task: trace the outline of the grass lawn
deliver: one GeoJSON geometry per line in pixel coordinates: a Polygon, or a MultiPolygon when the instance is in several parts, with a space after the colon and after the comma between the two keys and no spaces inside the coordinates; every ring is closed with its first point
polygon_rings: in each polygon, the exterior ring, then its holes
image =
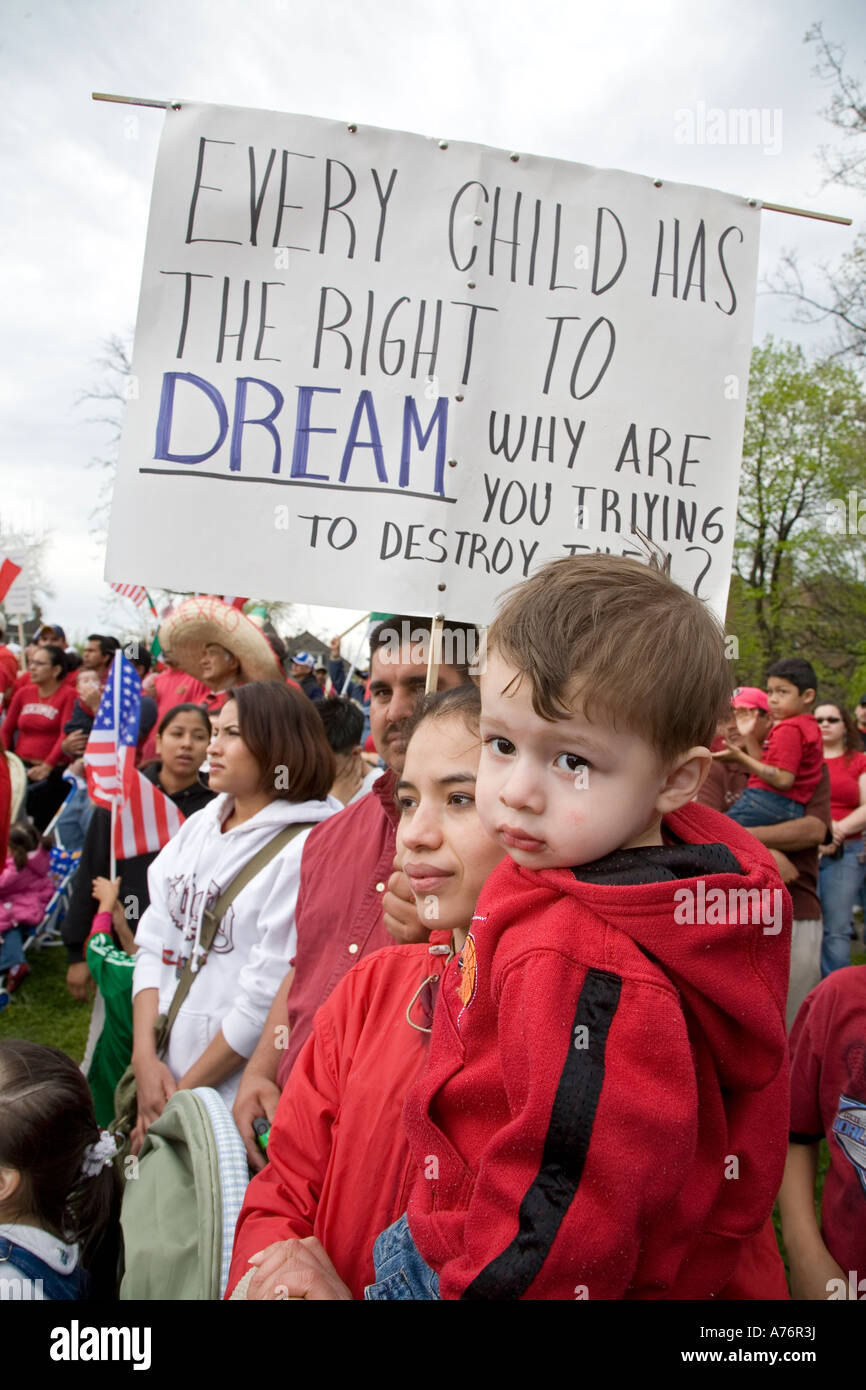
{"type": "Polygon", "coordinates": [[[89,1025],[91,1007],[89,1003],[80,1003],[73,1000],[66,987],[66,952],[62,945],[27,952],[32,972],[10,999],[9,1005],[0,1015],[0,1038],[18,1038],[56,1046],[80,1063],[84,1054],[89,1025]]]}

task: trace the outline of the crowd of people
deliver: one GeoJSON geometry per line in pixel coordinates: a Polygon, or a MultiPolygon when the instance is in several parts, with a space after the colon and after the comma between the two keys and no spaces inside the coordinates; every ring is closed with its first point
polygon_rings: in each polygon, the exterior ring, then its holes
{"type": "Polygon", "coordinates": [[[863,1044],[866,970],[851,963],[855,915],[866,897],[866,695],[854,712],[820,695],[813,666],[797,655],[773,663],[765,686],[732,689],[723,633],[710,612],[651,562],[589,554],[552,562],[506,595],[482,647],[471,624],[447,622],[439,661],[429,619],[392,614],[369,632],[369,670],[353,670],[334,639],[325,666],[217,597],[185,600],[161,624],[158,660],[138,644],[124,646],[141,688],[136,764],[176,814],[160,850],[116,856],[112,813],[89,797],[85,753],[119,640],[93,633],[77,658],[57,625],[42,627],[25,658],[1,643],[0,841],[7,859],[0,883],[0,1005],[14,1011],[17,991],[39,988],[26,951],[53,894],[49,846],[79,855],[62,926],[69,994],[94,1008],[82,1072],[50,1042],[0,1041],[0,1255],[7,1276],[53,1300],[116,1296],[121,1227],[130,1250],[129,1178],[158,1160],[183,1093],[216,1094],[243,1158],[244,1182],[223,1289],[230,1299],[779,1299],[830,1299],[866,1256],[866,1073],[863,1044]],[[814,1211],[820,1141],[830,1146],[820,1225],[814,1211]],[[778,1200],[789,1280],[771,1221],[778,1200]]]}

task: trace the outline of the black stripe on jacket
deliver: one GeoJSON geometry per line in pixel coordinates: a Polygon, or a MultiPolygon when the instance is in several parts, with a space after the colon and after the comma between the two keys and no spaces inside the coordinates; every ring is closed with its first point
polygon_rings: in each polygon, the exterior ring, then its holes
{"type": "Polygon", "coordinates": [[[587,973],[580,995],[572,1029],[572,1039],[578,1026],[587,1028],[588,1047],[569,1046],[555,1095],[540,1168],[520,1204],[518,1233],[503,1252],[482,1269],[460,1297],[464,1299],[518,1299],[526,1292],[540,1272],[578,1188],[589,1149],[597,1106],[604,1078],[606,1041],[620,998],[622,981],[619,976],[592,968],[587,973]]]}

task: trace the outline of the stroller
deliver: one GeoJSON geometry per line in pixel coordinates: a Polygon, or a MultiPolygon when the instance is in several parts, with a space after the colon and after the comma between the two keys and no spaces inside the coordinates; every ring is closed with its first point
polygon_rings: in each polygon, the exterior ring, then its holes
{"type": "Polygon", "coordinates": [[[225,1296],[235,1228],[249,1179],[246,1151],[232,1118],[217,1090],[203,1087],[175,1092],[147,1133],[140,1155],[123,1159],[125,1184],[121,1213],[125,1267],[120,1286],[119,1299],[217,1300],[225,1296]]]}

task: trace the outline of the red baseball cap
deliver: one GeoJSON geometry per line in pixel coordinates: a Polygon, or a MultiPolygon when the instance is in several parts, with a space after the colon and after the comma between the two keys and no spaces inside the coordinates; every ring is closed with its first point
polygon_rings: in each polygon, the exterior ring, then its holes
{"type": "Polygon", "coordinates": [[[734,691],[731,702],[732,708],[741,708],[758,709],[769,713],[768,697],[764,691],[755,687],[739,687],[734,691]]]}

